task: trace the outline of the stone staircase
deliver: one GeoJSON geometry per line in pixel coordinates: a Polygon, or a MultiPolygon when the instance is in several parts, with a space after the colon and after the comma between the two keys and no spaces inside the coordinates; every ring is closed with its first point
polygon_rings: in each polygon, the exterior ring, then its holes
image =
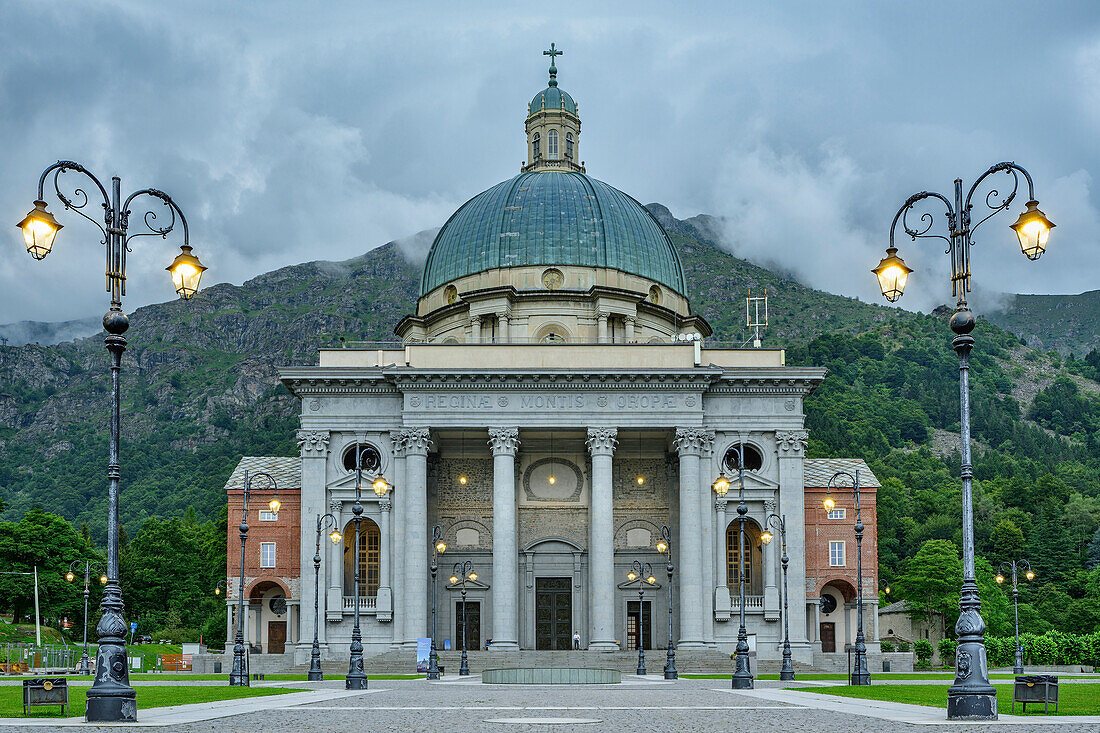
{"type": "MultiPolygon", "coordinates": [[[[637,651],[550,651],[536,650],[502,651],[468,650],[468,665],[472,673],[479,673],[487,669],[504,668],[604,668],[632,674],[637,670],[637,651]]],[[[715,649],[677,650],[676,667],[680,674],[733,674],[734,664],[727,653],[715,649]]],[[[364,659],[364,669],[369,674],[409,674],[415,672],[415,649],[396,649],[364,659]]],[[[663,673],[666,657],[666,649],[651,649],[645,653],[648,674],[663,673]]],[[[461,651],[439,651],[439,664],[444,667],[447,675],[457,674],[460,664],[461,651]]],[[[759,662],[753,657],[751,666],[754,673],[779,673],[780,660],[767,660],[759,662]]],[[[323,662],[322,667],[326,674],[346,674],[348,665],[347,660],[323,662]]],[[[811,671],[810,665],[795,663],[795,672],[811,671]]],[[[305,673],[308,669],[308,664],[295,666],[290,672],[305,673]]]]}

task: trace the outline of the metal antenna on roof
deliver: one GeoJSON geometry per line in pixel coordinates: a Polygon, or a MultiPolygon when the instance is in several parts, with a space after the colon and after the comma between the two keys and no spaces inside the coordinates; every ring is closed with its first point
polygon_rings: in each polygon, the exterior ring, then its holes
{"type": "Polygon", "coordinates": [[[762,348],[762,331],[766,331],[768,324],[768,298],[766,288],[763,297],[752,297],[750,288],[746,302],[746,325],[752,334],[752,338],[744,342],[743,346],[751,341],[754,348],[762,348]],[[764,309],[761,317],[761,305],[764,309]]]}

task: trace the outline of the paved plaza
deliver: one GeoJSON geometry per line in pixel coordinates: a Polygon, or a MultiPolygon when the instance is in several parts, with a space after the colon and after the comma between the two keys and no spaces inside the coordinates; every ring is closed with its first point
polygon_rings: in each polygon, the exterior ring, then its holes
{"type": "MultiPolygon", "coordinates": [[[[1027,718],[1003,715],[997,723],[973,724],[947,723],[942,710],[901,704],[851,699],[781,689],[778,682],[759,681],[756,691],[733,692],[724,680],[681,680],[669,683],[654,675],[644,678],[625,676],[619,685],[567,686],[486,685],[476,675],[430,683],[423,680],[373,680],[367,692],[345,692],[342,680],[315,684],[292,682],[272,684],[311,691],[278,696],[140,711],[140,723],[128,727],[184,733],[215,731],[221,732],[366,730],[371,731],[659,731],[663,732],[737,730],[774,732],[836,730],[854,731],[941,730],[964,731],[1006,727],[1018,730],[1100,731],[1100,717],[1055,716],[1027,718]]],[[[33,730],[89,730],[120,726],[91,726],[78,721],[0,719],[0,733],[33,730]]]]}

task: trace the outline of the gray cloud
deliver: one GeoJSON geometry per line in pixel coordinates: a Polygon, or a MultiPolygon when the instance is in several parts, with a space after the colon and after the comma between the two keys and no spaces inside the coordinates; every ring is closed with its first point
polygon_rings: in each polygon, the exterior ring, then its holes
{"type": "MultiPolygon", "coordinates": [[[[441,224],[460,202],[516,172],[524,155],[523,106],[545,82],[543,49],[552,40],[567,52],[559,61],[561,85],[579,100],[584,129],[580,150],[591,174],[645,201],[664,201],[681,218],[705,211],[728,218],[727,246],[745,257],[778,264],[816,287],[878,301],[870,269],[882,254],[892,214],[909,193],[926,188],[948,192],[955,175],[969,180],[996,161],[1014,158],[1034,174],[1042,207],[1058,224],[1047,256],[1031,264],[1018,253],[1007,225],[1019,209],[986,223],[975,252],[975,281],[988,292],[1079,292],[1100,285],[1094,250],[1100,216],[1094,182],[1100,102],[1100,14],[1094,3],[1057,3],[1035,23],[1033,4],[804,3],[780,8],[722,3],[560,4],[551,16],[514,4],[252,3],[38,3],[7,0],[0,32],[1,209],[13,225],[30,208],[38,173],[59,156],[81,160],[105,177],[121,174],[125,189],[154,186],[171,192],[188,214],[197,252],[210,267],[209,281],[241,282],[266,270],[309,259],[340,259],[441,224]]],[[[50,257],[38,264],[22,253],[17,231],[11,226],[0,262],[0,322],[83,318],[103,310],[102,265],[95,229],[52,205],[67,226],[50,257]]],[[[134,242],[127,309],[173,295],[163,270],[179,241],[150,238],[134,242]]],[[[948,298],[947,259],[933,242],[905,242],[901,254],[917,269],[904,305],[926,309],[948,298]]]]}

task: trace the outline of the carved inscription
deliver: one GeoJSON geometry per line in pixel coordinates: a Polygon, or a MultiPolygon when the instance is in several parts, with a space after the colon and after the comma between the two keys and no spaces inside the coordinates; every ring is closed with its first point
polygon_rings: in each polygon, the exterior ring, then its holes
{"type": "Polygon", "coordinates": [[[666,393],[632,393],[607,396],[578,393],[551,393],[521,394],[511,399],[507,397],[473,393],[451,393],[412,395],[408,397],[408,404],[414,408],[422,406],[425,410],[436,411],[471,410],[476,411],[491,411],[503,409],[538,412],[595,410],[610,407],[620,410],[638,411],[661,410],[675,410],[693,406],[695,398],[666,393]]]}

